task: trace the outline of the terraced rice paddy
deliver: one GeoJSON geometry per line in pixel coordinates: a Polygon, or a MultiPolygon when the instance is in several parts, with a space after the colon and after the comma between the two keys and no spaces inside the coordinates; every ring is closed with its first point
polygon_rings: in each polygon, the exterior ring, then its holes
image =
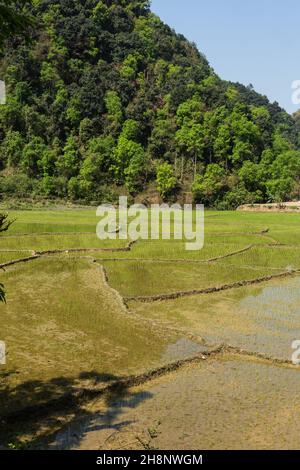
{"type": "Polygon", "coordinates": [[[8,232],[0,238],[0,263],[5,269],[1,276],[7,292],[7,304],[0,305],[1,315],[0,339],[7,344],[7,364],[0,366],[0,446],[17,448],[91,448],[98,449],[149,448],[170,449],[299,448],[300,424],[298,417],[297,394],[300,378],[300,368],[291,363],[292,342],[300,338],[300,219],[298,214],[207,212],[205,219],[205,247],[199,252],[186,252],[184,242],[160,240],[129,243],[125,240],[98,241],[95,232],[97,220],[94,210],[66,210],[22,211],[9,214],[16,220],[8,232]]]}

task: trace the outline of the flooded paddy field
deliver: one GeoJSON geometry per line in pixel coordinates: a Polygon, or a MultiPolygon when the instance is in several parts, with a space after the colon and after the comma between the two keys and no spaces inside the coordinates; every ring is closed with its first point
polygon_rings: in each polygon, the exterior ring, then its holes
{"type": "Polygon", "coordinates": [[[67,432],[59,433],[50,447],[57,449],[63,448],[78,449],[177,449],[181,450],[200,449],[299,449],[299,439],[300,423],[298,417],[300,409],[294,394],[300,385],[300,371],[266,362],[238,356],[225,354],[190,366],[141,386],[132,388],[119,397],[110,396],[96,402],[86,410],[86,417],[69,428],[67,432]]]}
{"type": "Polygon", "coordinates": [[[0,340],[6,341],[7,363],[0,366],[0,447],[5,448],[56,448],[109,449],[138,448],[177,449],[300,448],[297,393],[300,383],[300,369],[292,364],[292,342],[300,339],[300,220],[298,214],[208,212],[205,219],[205,245],[201,251],[186,252],[184,242],[160,240],[154,241],[98,240],[95,232],[97,220],[94,210],[69,210],[13,211],[10,216],[16,220],[7,233],[0,238],[0,264],[5,270],[1,276],[7,295],[7,303],[0,305],[1,315],[0,340]]]}
{"type": "Polygon", "coordinates": [[[159,303],[151,302],[130,302],[130,306],[142,317],[159,321],[161,324],[176,327],[204,338],[208,344],[225,344],[245,349],[251,352],[262,353],[276,359],[290,360],[292,353],[291,343],[300,337],[300,279],[296,277],[270,281],[258,286],[235,288],[222,292],[212,293],[208,295],[194,296],[172,300],[167,300],[159,303]]]}

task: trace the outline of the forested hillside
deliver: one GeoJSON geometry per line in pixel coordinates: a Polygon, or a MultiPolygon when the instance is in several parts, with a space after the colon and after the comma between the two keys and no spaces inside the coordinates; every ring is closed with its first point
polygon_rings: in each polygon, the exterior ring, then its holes
{"type": "Polygon", "coordinates": [[[30,40],[15,38],[7,41],[0,57],[0,79],[5,80],[8,93],[7,104],[0,107],[0,192],[1,198],[39,196],[89,202],[115,201],[118,194],[126,192],[132,196],[152,194],[157,190],[164,200],[173,199],[192,192],[194,201],[220,208],[233,208],[242,203],[300,199],[299,117],[294,119],[278,106],[248,87],[223,81],[216,75],[203,55],[182,36],[177,34],[151,12],[149,2],[141,0],[34,0],[29,12],[35,18],[35,24],[29,32],[30,40]]]}

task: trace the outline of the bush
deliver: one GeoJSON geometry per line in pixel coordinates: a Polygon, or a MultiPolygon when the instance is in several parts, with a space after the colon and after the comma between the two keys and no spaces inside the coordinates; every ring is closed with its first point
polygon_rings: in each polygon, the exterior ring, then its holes
{"type": "Polygon", "coordinates": [[[266,185],[267,187],[267,193],[270,199],[274,202],[283,202],[289,200],[295,183],[291,177],[287,177],[289,178],[281,178],[274,180],[268,181],[266,185]]]}
{"type": "Polygon", "coordinates": [[[240,206],[246,204],[253,204],[257,203],[262,202],[263,198],[262,194],[258,189],[255,193],[250,193],[245,187],[241,185],[234,188],[230,191],[225,194],[224,199],[220,202],[215,205],[218,210],[236,210],[240,206]]]}
{"type": "Polygon", "coordinates": [[[215,205],[217,201],[221,200],[225,191],[227,187],[227,182],[226,173],[224,168],[217,164],[208,165],[204,176],[200,175],[197,176],[192,187],[193,197],[195,202],[205,204],[209,206],[215,205]]]}
{"type": "Polygon", "coordinates": [[[37,182],[31,179],[26,175],[22,173],[12,174],[14,175],[4,176],[0,176],[0,193],[2,197],[9,196],[13,196],[19,198],[23,198],[30,197],[34,189],[34,186],[36,186],[37,182]]]}
{"type": "Polygon", "coordinates": [[[177,181],[174,175],[173,169],[171,165],[167,163],[163,163],[157,167],[157,174],[156,178],[157,188],[162,198],[165,198],[169,196],[173,193],[174,193],[177,187],[177,181]]]}

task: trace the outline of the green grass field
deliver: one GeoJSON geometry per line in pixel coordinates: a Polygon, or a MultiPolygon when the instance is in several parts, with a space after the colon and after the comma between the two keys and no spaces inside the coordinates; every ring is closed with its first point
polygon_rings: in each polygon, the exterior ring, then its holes
{"type": "MultiPolygon", "coordinates": [[[[188,356],[205,344],[212,345],[225,344],[245,349],[250,352],[266,354],[275,359],[289,359],[291,340],[300,337],[300,331],[297,313],[300,298],[296,295],[299,285],[296,270],[300,270],[300,216],[296,214],[213,212],[207,212],[205,218],[205,246],[198,252],[187,252],[183,241],[139,241],[128,251],[112,251],[117,248],[125,248],[127,241],[116,240],[100,241],[95,232],[98,220],[94,209],[12,211],[8,215],[16,220],[7,233],[0,237],[0,264],[26,257],[45,250],[63,250],[57,254],[44,254],[27,262],[5,267],[0,279],[5,285],[7,304],[0,304],[1,318],[0,339],[7,343],[7,364],[0,366],[0,415],[8,420],[32,406],[37,408],[69,392],[73,393],[84,388],[91,389],[125,376],[142,373],[188,356]],[[231,285],[241,281],[253,281],[253,285],[212,293],[156,302],[131,299],[126,306],[122,297],[148,297],[231,285]],[[286,272],[286,278],[270,280],[256,285],[254,280],[286,272]],[[78,253],[67,251],[73,249],[87,250],[78,253]],[[183,349],[175,347],[179,342],[184,345],[183,349]]],[[[63,425],[61,409],[54,420],[25,421],[23,425],[13,425],[0,432],[0,441],[10,446],[36,445],[63,425]]]]}

